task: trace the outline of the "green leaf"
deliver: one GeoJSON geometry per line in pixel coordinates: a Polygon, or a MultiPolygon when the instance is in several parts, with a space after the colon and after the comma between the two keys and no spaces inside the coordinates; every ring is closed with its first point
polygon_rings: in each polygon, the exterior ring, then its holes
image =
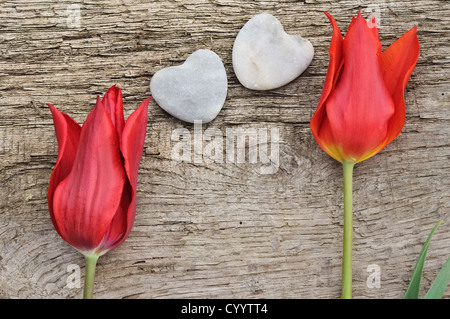
{"type": "Polygon", "coordinates": [[[427,293],[425,297],[425,299],[441,299],[443,295],[450,280],[450,257],[449,257],[437,276],[434,281],[432,285],[427,293]]]}
{"type": "Polygon", "coordinates": [[[432,236],[437,228],[441,224],[442,220],[438,222],[430,233],[420,253],[413,272],[409,285],[404,297],[406,299],[418,299],[419,295],[420,285],[422,274],[427,252],[429,247],[432,236]]]}

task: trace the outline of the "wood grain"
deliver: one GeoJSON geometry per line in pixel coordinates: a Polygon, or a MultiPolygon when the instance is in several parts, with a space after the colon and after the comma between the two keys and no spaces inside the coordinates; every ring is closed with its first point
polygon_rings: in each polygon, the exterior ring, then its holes
{"type": "Polygon", "coordinates": [[[174,119],[151,101],[146,144],[139,172],[137,213],[134,227],[125,244],[99,258],[94,296],[98,298],[340,298],[340,286],[343,220],[342,175],[340,164],[331,159],[316,144],[308,127],[319,98],[328,65],[328,48],[332,31],[323,11],[331,12],[344,34],[352,16],[360,9],[367,18],[371,8],[377,9],[380,16],[380,39],[384,48],[417,23],[421,49],[420,58],[406,89],[406,124],[400,136],[376,156],[356,166],[354,179],[354,298],[402,298],[421,247],[437,220],[444,220],[433,238],[425,266],[422,297],[450,253],[450,50],[450,3],[446,1],[237,1],[233,0],[189,1],[56,1],[14,0],[0,3],[0,298],[81,298],[81,289],[68,287],[69,264],[79,265],[84,276],[84,258],[56,235],[48,214],[46,196],[49,177],[57,158],[57,145],[50,112],[44,103],[51,103],[82,124],[97,98],[115,83],[123,90],[126,117],[150,94],[149,85],[152,75],[162,68],[182,63],[190,53],[201,48],[213,50],[223,59],[228,74],[229,88],[227,100],[219,116],[202,129],[212,128],[224,133],[229,129],[279,129],[279,168],[275,174],[260,174],[261,163],[213,163],[205,162],[177,163],[172,160],[172,131],[183,127],[193,134],[193,126],[174,119]],[[269,12],[279,19],[287,32],[308,38],[315,47],[315,58],[304,74],[284,87],[266,92],[253,92],[242,87],[234,75],[231,62],[231,49],[237,33],[248,19],[261,12],[269,12]],[[367,288],[367,266],[377,264],[381,270],[381,288],[367,288]],[[80,16],[73,16],[79,8],[80,16]]]}

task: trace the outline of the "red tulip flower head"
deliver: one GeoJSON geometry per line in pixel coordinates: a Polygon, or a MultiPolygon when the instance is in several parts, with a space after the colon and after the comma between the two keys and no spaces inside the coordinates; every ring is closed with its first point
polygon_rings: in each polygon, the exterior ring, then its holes
{"type": "Polygon", "coordinates": [[[57,162],[51,175],[48,193],[48,206],[52,222],[59,235],[67,242],[85,255],[94,255],[99,256],[117,247],[128,237],[135,219],[137,174],[143,150],[147,123],[147,109],[150,98],[143,101],[138,109],[133,112],[125,123],[124,117],[121,91],[116,85],[107,91],[102,100],[98,96],[96,105],[90,113],[82,127],[70,117],[49,104],[53,118],[59,148],[57,162]]]}
{"type": "MultiPolygon", "coordinates": [[[[377,27],[370,28],[359,11],[358,17],[352,19],[344,40],[332,16],[326,13],[333,27],[333,33],[329,53],[330,57],[327,75],[317,109],[310,123],[311,130],[319,146],[329,155],[340,162],[348,161],[356,163],[364,160],[376,154],[397,137],[403,127],[405,120],[405,112],[404,91],[408,80],[416,64],[419,54],[419,44],[416,33],[417,27],[414,27],[382,52],[377,27]]],[[[375,16],[370,23],[376,25],[375,16]]]]}

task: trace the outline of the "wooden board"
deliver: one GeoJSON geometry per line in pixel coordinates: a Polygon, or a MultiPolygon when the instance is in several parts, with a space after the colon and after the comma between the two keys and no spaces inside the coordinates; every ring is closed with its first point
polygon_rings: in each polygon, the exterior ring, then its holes
{"type": "Polygon", "coordinates": [[[97,98],[115,83],[123,90],[126,118],[150,93],[149,84],[153,74],[164,67],[181,64],[195,49],[211,49],[221,57],[227,70],[229,85],[227,100],[218,117],[201,129],[213,129],[225,138],[228,129],[279,131],[279,165],[273,174],[262,174],[262,162],[251,163],[248,154],[243,162],[210,163],[206,156],[190,163],[173,161],[172,152],[177,142],[172,137],[174,130],[184,128],[194,141],[194,127],[169,116],[154,101],[150,102],[147,138],[139,172],[137,212],[134,228],[125,244],[99,258],[94,295],[98,298],[340,298],[340,288],[343,222],[342,167],[318,147],[309,129],[309,123],[320,96],[328,64],[328,51],[332,30],[323,11],[331,12],[344,34],[352,17],[360,8],[366,19],[372,10],[380,16],[380,40],[385,48],[417,23],[421,49],[420,58],[406,89],[406,123],[400,136],[376,156],[356,166],[354,174],[354,298],[402,298],[423,243],[437,221],[444,220],[432,240],[424,271],[422,297],[450,254],[450,50],[450,3],[446,1],[237,1],[233,0],[193,1],[57,1],[11,0],[0,3],[0,298],[80,298],[83,290],[74,286],[77,272],[84,277],[84,258],[58,236],[52,225],[47,208],[47,186],[57,155],[57,144],[50,112],[45,103],[51,103],[82,124],[97,98]],[[309,68],[298,78],[282,88],[265,92],[250,91],[241,86],[233,73],[231,51],[236,34],[249,18],[263,12],[274,14],[289,33],[302,35],[314,44],[315,56],[309,68]],[[377,265],[381,273],[380,287],[369,288],[370,265],[377,265]]]}

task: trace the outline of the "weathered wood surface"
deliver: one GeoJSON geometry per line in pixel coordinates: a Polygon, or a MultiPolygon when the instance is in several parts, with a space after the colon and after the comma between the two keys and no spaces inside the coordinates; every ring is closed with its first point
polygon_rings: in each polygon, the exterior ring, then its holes
{"type": "Polygon", "coordinates": [[[323,10],[332,13],[344,34],[352,16],[360,9],[366,18],[373,7],[380,15],[380,39],[384,48],[417,23],[421,50],[420,58],[406,89],[407,114],[405,127],[399,137],[379,154],[356,166],[354,181],[354,298],[402,298],[421,247],[429,232],[438,220],[444,220],[433,239],[425,266],[423,285],[427,289],[450,253],[450,49],[450,3],[446,1],[220,1],[51,1],[0,1],[0,298],[80,298],[82,291],[67,285],[71,264],[79,265],[84,275],[84,258],[56,235],[48,215],[46,195],[49,177],[57,157],[57,145],[50,113],[45,103],[50,102],[82,123],[99,95],[116,83],[123,89],[126,117],[149,95],[149,83],[153,74],[161,68],[179,64],[197,48],[212,49],[223,59],[228,74],[229,88],[226,104],[217,118],[202,129],[213,128],[225,133],[227,128],[280,129],[279,168],[275,174],[260,174],[261,163],[211,163],[207,162],[177,163],[172,160],[172,131],[183,127],[193,134],[193,127],[175,119],[160,109],[153,100],[150,104],[147,138],[139,173],[137,214],[134,227],[125,244],[98,259],[95,298],[338,298],[340,294],[343,212],[341,166],[318,148],[310,132],[309,122],[318,102],[326,72],[331,28],[323,10]],[[281,21],[287,32],[304,36],[315,46],[315,58],[304,74],[286,86],[269,92],[255,92],[243,88],[234,75],[231,63],[231,50],[235,36],[246,21],[254,15],[263,12],[273,13],[281,21]],[[367,266],[377,264],[381,270],[381,288],[369,288],[367,266]]]}

